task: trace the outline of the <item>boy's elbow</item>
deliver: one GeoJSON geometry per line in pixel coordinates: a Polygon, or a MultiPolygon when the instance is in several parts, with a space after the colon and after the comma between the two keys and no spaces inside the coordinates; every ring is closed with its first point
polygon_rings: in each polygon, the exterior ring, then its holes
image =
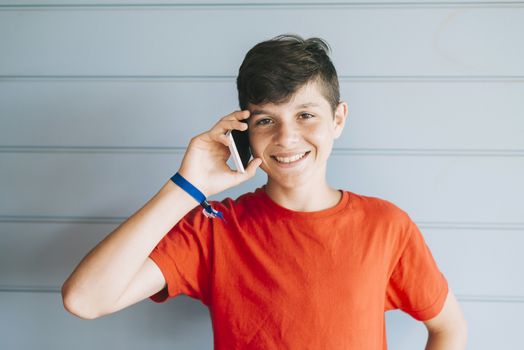
{"type": "Polygon", "coordinates": [[[82,319],[86,320],[90,320],[95,319],[103,315],[95,311],[95,309],[86,302],[85,299],[73,292],[66,282],[62,287],[61,292],[62,300],[64,308],[70,313],[82,319]]]}

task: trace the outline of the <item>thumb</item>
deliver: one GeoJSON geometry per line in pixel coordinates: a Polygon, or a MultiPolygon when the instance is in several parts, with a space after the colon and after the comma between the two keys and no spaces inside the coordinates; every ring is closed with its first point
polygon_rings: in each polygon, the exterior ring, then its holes
{"type": "Polygon", "coordinates": [[[244,180],[246,180],[254,176],[256,173],[257,168],[261,165],[262,161],[260,158],[255,158],[249,162],[244,175],[244,180]]]}

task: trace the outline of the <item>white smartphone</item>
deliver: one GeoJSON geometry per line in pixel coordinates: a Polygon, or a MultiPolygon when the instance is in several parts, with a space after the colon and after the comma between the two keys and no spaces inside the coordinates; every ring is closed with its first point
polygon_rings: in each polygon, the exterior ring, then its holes
{"type": "Polygon", "coordinates": [[[231,130],[229,130],[226,134],[230,142],[229,143],[229,147],[231,155],[233,158],[237,172],[244,173],[245,173],[245,169],[244,168],[240,157],[235,143],[232,134],[231,130]]]}

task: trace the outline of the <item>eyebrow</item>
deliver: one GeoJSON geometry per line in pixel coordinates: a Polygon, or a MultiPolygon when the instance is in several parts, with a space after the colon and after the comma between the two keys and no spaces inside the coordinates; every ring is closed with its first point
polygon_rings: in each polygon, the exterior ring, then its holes
{"type": "MultiPolygon", "coordinates": [[[[316,103],[312,102],[307,102],[309,103],[305,103],[298,106],[297,107],[296,109],[300,109],[310,107],[319,107],[320,105],[316,103]]],[[[263,109],[256,109],[251,112],[250,116],[255,116],[261,114],[270,114],[272,113],[263,109]]]]}

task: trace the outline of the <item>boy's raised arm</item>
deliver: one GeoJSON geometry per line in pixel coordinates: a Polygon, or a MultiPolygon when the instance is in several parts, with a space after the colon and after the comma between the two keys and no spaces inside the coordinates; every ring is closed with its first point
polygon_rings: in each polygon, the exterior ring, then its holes
{"type": "MultiPolygon", "coordinates": [[[[147,203],[112,232],[94,248],[84,258],[62,286],[62,296],[65,308],[70,312],[82,318],[91,319],[114,312],[153,294],[165,286],[165,281],[158,268],[151,267],[152,262],[148,257],[151,252],[169,230],[198,203],[182,189],[169,180],[147,203]]],[[[229,129],[246,130],[248,125],[239,121],[249,116],[248,110],[232,113],[224,117],[210,130],[193,138],[184,156],[179,172],[183,176],[207,196],[213,195],[247,180],[253,176],[261,161],[257,159],[252,160],[244,173],[238,173],[230,169],[226,162],[229,156],[228,140],[225,134],[229,129]]]]}

